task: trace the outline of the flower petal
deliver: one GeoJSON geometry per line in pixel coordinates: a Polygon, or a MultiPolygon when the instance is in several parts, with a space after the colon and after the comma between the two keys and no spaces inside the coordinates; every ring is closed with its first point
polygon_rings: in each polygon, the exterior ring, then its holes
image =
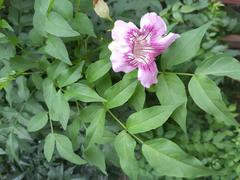
{"type": "Polygon", "coordinates": [[[160,47],[165,50],[178,38],[181,36],[178,34],[173,33],[169,33],[167,36],[160,38],[157,39],[156,42],[158,45],[160,47]]]}
{"type": "Polygon", "coordinates": [[[138,79],[144,87],[149,88],[152,84],[156,84],[157,82],[157,78],[158,70],[155,62],[151,62],[153,63],[143,66],[139,66],[138,73],[138,79]]]}
{"type": "Polygon", "coordinates": [[[112,30],[112,39],[115,40],[121,40],[128,36],[128,33],[133,30],[136,31],[138,31],[138,28],[131,22],[127,23],[121,20],[117,20],[114,24],[114,26],[112,30]]]}
{"type": "Polygon", "coordinates": [[[127,60],[128,60],[124,53],[121,53],[117,51],[113,51],[110,57],[111,63],[112,63],[112,67],[113,71],[118,72],[122,71],[123,72],[127,73],[135,69],[136,67],[133,66],[129,64],[127,60]]]}
{"type": "Polygon", "coordinates": [[[117,51],[122,53],[126,53],[130,51],[131,51],[131,47],[126,43],[121,42],[117,41],[113,41],[109,44],[108,48],[111,52],[115,52],[117,51]]]}
{"type": "Polygon", "coordinates": [[[144,29],[148,29],[148,30],[150,29],[155,36],[161,36],[167,32],[167,27],[163,19],[154,12],[150,12],[152,13],[147,13],[141,18],[140,23],[141,31],[144,31],[144,29]]]}

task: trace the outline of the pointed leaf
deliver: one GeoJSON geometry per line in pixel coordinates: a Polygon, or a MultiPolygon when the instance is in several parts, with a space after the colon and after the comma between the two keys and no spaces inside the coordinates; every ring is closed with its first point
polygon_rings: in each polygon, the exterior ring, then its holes
{"type": "Polygon", "coordinates": [[[81,83],[75,83],[69,86],[68,86],[65,92],[65,97],[68,99],[73,99],[85,102],[102,102],[107,101],[101,97],[92,89],[86,85],[81,83]]]}
{"type": "Polygon", "coordinates": [[[136,161],[135,152],[136,144],[135,140],[130,137],[126,132],[127,131],[123,131],[117,135],[114,142],[115,149],[118,155],[120,162],[121,167],[126,174],[130,177],[134,179],[137,179],[139,169],[137,159],[136,161]]]}
{"type": "Polygon", "coordinates": [[[160,138],[158,139],[151,140],[143,144],[142,149],[143,154],[149,163],[154,169],[154,170],[158,172],[160,176],[165,176],[182,177],[191,178],[204,176],[208,176],[216,173],[204,167],[201,161],[185,153],[178,145],[171,141],[163,138],[160,138]]]}
{"type": "Polygon", "coordinates": [[[129,104],[133,106],[136,111],[139,111],[143,109],[145,101],[146,96],[145,91],[145,89],[139,82],[134,93],[130,99],[129,102],[129,104]]]}
{"type": "Polygon", "coordinates": [[[73,22],[73,25],[77,31],[81,34],[84,34],[89,35],[95,37],[96,37],[94,30],[94,29],[93,25],[91,21],[86,14],[82,13],[78,12],[80,13],[77,13],[73,22]]]}
{"type": "Polygon", "coordinates": [[[65,63],[58,61],[54,61],[54,62],[50,64],[47,68],[47,72],[48,76],[49,79],[54,80],[60,76],[62,72],[63,72],[67,71],[68,67],[69,66],[65,63]]]}
{"type": "Polygon", "coordinates": [[[104,97],[109,101],[106,103],[106,107],[110,109],[113,108],[117,107],[122,105],[129,100],[129,99],[133,94],[137,85],[137,81],[135,80],[130,79],[126,78],[123,78],[122,80],[115,84],[113,86],[106,90],[104,97]]]}
{"type": "Polygon", "coordinates": [[[47,106],[50,112],[52,111],[52,106],[53,108],[54,101],[56,94],[56,90],[53,83],[50,79],[49,80],[48,78],[44,80],[42,84],[43,92],[43,96],[47,106]]]}
{"type": "Polygon", "coordinates": [[[3,155],[7,153],[1,148],[0,149],[0,155],[3,155]]]}
{"type": "Polygon", "coordinates": [[[97,91],[100,95],[104,95],[105,91],[111,87],[112,85],[112,80],[109,73],[106,74],[101,78],[97,81],[95,82],[96,86],[96,89],[97,91]]]}
{"type": "Polygon", "coordinates": [[[210,25],[210,23],[208,23],[196,29],[188,31],[183,33],[180,38],[176,40],[176,42],[172,45],[170,47],[162,56],[162,60],[161,58],[162,63],[162,67],[165,69],[170,69],[172,66],[177,65],[190,60],[195,56],[200,48],[200,45],[204,35],[210,25]]]}
{"type": "Polygon", "coordinates": [[[62,16],[57,13],[53,11],[52,10],[48,16],[45,26],[45,30],[50,34],[54,35],[58,37],[70,37],[79,36],[79,33],[77,31],[73,30],[71,26],[68,23],[62,16]]]}
{"type": "Polygon", "coordinates": [[[86,149],[87,149],[95,143],[97,143],[102,138],[104,130],[105,116],[105,110],[101,108],[96,111],[95,110],[94,117],[91,122],[91,123],[87,129],[86,130],[86,141],[85,145],[86,149]]]}
{"type": "Polygon", "coordinates": [[[11,133],[10,133],[7,140],[6,141],[6,152],[9,156],[10,158],[15,160],[18,161],[19,159],[18,151],[19,149],[19,145],[15,134],[11,133]]]}
{"type": "Polygon", "coordinates": [[[225,76],[238,80],[240,80],[240,62],[232,57],[223,54],[219,54],[219,55],[214,56],[207,59],[202,62],[195,72],[196,74],[205,75],[225,76]]]}
{"type": "Polygon", "coordinates": [[[41,129],[46,125],[48,121],[48,117],[47,112],[43,112],[39,113],[31,118],[28,124],[28,131],[32,132],[37,131],[41,129]]]}
{"type": "Polygon", "coordinates": [[[80,63],[73,67],[66,69],[65,71],[61,72],[60,76],[57,78],[57,82],[59,86],[59,87],[63,87],[73,83],[80,79],[82,77],[82,73],[83,63],[80,63]]]}
{"type": "Polygon", "coordinates": [[[103,107],[97,104],[91,104],[87,106],[86,107],[81,109],[80,112],[80,117],[81,121],[85,123],[89,123],[93,121],[96,117],[95,113],[97,112],[101,112],[103,108],[103,107]]]}
{"type": "Polygon", "coordinates": [[[167,106],[155,106],[145,109],[142,110],[131,115],[128,119],[126,123],[126,124],[128,131],[134,134],[149,131],[159,127],[167,121],[170,116],[177,107],[179,105],[171,105],[167,106]]]}
{"type": "Polygon", "coordinates": [[[67,50],[65,46],[65,45],[61,39],[53,36],[50,36],[47,40],[45,48],[46,53],[59,60],[70,65],[72,64],[69,58],[67,50]]]}
{"type": "Polygon", "coordinates": [[[59,90],[56,95],[54,101],[54,106],[52,107],[52,111],[50,112],[50,116],[52,120],[59,121],[61,124],[64,130],[66,129],[68,122],[70,114],[70,107],[66,99],[62,93],[61,90],[59,90]]]}
{"type": "Polygon", "coordinates": [[[73,151],[72,144],[68,137],[67,137],[63,135],[58,134],[54,134],[55,136],[56,142],[56,146],[57,150],[61,157],[75,164],[81,165],[86,163],[85,162],[85,161],[73,151]]]}
{"type": "Polygon", "coordinates": [[[203,110],[208,113],[212,115],[218,120],[224,122],[228,125],[238,125],[238,124],[235,120],[232,115],[228,110],[224,102],[223,102],[220,90],[214,82],[208,78],[203,76],[195,76],[190,80],[188,88],[191,96],[196,104],[203,110]]]}
{"type": "Polygon", "coordinates": [[[86,71],[86,77],[89,82],[93,82],[99,79],[103,76],[110,70],[111,66],[110,61],[106,59],[101,59],[103,60],[99,60],[91,64],[86,71]]]}
{"type": "Polygon", "coordinates": [[[55,145],[55,137],[53,133],[50,133],[50,135],[49,133],[45,139],[44,148],[44,155],[49,163],[51,159],[54,151],[55,145]]]}
{"type": "Polygon", "coordinates": [[[66,19],[71,19],[73,16],[73,6],[71,2],[72,1],[66,0],[59,0],[55,1],[55,0],[53,2],[53,7],[52,5],[53,10],[60,14],[66,19]]]}
{"type": "Polygon", "coordinates": [[[87,149],[88,150],[84,152],[84,157],[88,163],[89,163],[97,167],[105,174],[107,174],[106,170],[105,159],[104,153],[102,152],[98,146],[94,145],[91,146],[91,147],[87,149]]]}
{"type": "Polygon", "coordinates": [[[71,124],[67,126],[68,137],[69,137],[73,145],[73,149],[75,150],[79,149],[81,141],[80,137],[79,139],[81,126],[82,123],[80,118],[78,117],[76,117],[72,122],[71,124]]]}
{"type": "Polygon", "coordinates": [[[156,94],[159,100],[162,105],[172,105],[180,103],[181,104],[183,104],[177,108],[173,113],[171,116],[180,126],[186,134],[186,123],[187,111],[186,107],[187,101],[187,95],[186,97],[185,87],[181,80],[177,75],[173,74],[161,74],[158,78],[158,83],[156,86],[156,94]]]}
{"type": "Polygon", "coordinates": [[[19,98],[20,98],[26,101],[29,97],[30,96],[30,92],[27,86],[27,78],[23,76],[21,76],[16,79],[16,83],[18,87],[18,91],[17,91],[19,98]]]}
{"type": "Polygon", "coordinates": [[[19,139],[30,140],[31,142],[32,139],[30,135],[26,129],[24,129],[26,128],[20,125],[15,125],[14,129],[13,127],[13,132],[17,135],[19,139]]]}

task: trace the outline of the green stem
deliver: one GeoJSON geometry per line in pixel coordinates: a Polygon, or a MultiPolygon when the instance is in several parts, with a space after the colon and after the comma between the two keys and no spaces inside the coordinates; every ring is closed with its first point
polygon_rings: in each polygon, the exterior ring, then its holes
{"type": "Polygon", "coordinates": [[[114,23],[113,19],[110,17],[110,16],[106,18],[112,23],[113,25],[114,23]]]}
{"type": "Polygon", "coordinates": [[[160,72],[158,73],[167,74],[175,74],[185,76],[193,76],[196,75],[191,73],[187,73],[173,72],[160,72]]]}
{"type": "Polygon", "coordinates": [[[35,72],[22,72],[15,75],[19,76],[26,75],[38,74],[42,74],[44,72],[37,71],[35,72]]]}
{"type": "Polygon", "coordinates": [[[79,103],[76,101],[76,104],[78,113],[80,113],[79,103]]]}
{"type": "Polygon", "coordinates": [[[108,112],[119,125],[125,130],[127,130],[127,127],[114,115],[108,108],[107,110],[108,112]]]}
{"type": "Polygon", "coordinates": [[[144,144],[144,143],[140,138],[128,131],[127,127],[112,113],[109,109],[106,109],[107,111],[119,125],[129,134],[139,142],[139,143],[144,144]]]}
{"type": "MultiPolygon", "coordinates": [[[[51,131],[52,135],[54,132],[52,123],[52,119],[51,121],[50,116],[49,119],[51,131]]],[[[49,116],[49,114],[47,115],[49,116]]]]}

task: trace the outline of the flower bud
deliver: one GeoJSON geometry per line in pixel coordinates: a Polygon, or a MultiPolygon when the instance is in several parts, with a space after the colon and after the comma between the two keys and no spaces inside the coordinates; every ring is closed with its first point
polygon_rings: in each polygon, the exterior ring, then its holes
{"type": "Polygon", "coordinates": [[[107,4],[107,3],[104,2],[104,0],[93,0],[93,3],[94,9],[96,13],[99,17],[108,19],[112,20],[111,19],[109,15],[109,8],[107,4]]]}

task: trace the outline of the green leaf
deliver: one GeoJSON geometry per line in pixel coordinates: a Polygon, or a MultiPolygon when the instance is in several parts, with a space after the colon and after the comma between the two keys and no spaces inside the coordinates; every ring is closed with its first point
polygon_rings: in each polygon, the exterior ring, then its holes
{"type": "Polygon", "coordinates": [[[86,77],[89,82],[93,82],[97,80],[103,76],[109,71],[111,67],[111,63],[110,62],[108,59],[101,59],[103,60],[99,60],[94,63],[91,64],[86,71],[86,77]]]}
{"type": "Polygon", "coordinates": [[[80,13],[77,13],[73,22],[73,25],[76,30],[81,34],[84,34],[89,35],[95,37],[96,37],[94,30],[93,25],[91,21],[86,14],[82,13],[78,12],[80,13]]]}
{"type": "Polygon", "coordinates": [[[158,83],[156,86],[156,94],[159,100],[162,105],[167,105],[182,104],[175,110],[171,116],[179,125],[183,130],[186,134],[186,127],[187,107],[186,109],[187,102],[187,98],[184,84],[178,76],[174,74],[169,74],[165,73],[167,74],[161,74],[158,78],[158,83]]]}
{"type": "MultiPolygon", "coordinates": [[[[14,32],[13,28],[12,28],[6,20],[2,19],[0,21],[0,27],[5,29],[9,29],[7,30],[14,32]]],[[[2,2],[4,1],[2,0],[1,0],[2,2]]]]}
{"type": "Polygon", "coordinates": [[[27,86],[27,78],[23,76],[21,76],[16,79],[16,83],[18,87],[18,91],[17,91],[19,98],[20,98],[26,101],[30,96],[30,92],[27,86]]]}
{"type": "Polygon", "coordinates": [[[47,18],[48,17],[39,11],[36,11],[36,9],[33,17],[33,26],[35,30],[36,28],[36,32],[37,30],[39,34],[43,36],[47,36],[47,34],[45,30],[47,18]]]}
{"type": "Polygon", "coordinates": [[[10,77],[4,77],[0,78],[0,90],[4,88],[7,89],[9,88],[9,85],[10,83],[13,79],[10,77]]]}
{"type": "Polygon", "coordinates": [[[175,105],[170,105],[168,106],[155,106],[145,109],[142,110],[131,115],[130,116],[127,121],[126,124],[128,131],[134,134],[148,131],[159,127],[166,122],[177,106],[175,105]]]}
{"type": "Polygon", "coordinates": [[[56,94],[53,105],[50,112],[50,117],[52,120],[59,121],[61,124],[64,130],[66,129],[68,122],[70,114],[70,107],[66,99],[62,93],[60,89],[56,94]]]}
{"type": "Polygon", "coordinates": [[[208,113],[212,115],[218,120],[224,122],[228,125],[238,125],[238,124],[233,117],[234,116],[230,113],[222,99],[221,93],[220,90],[214,82],[208,78],[203,76],[193,76],[189,83],[189,84],[188,88],[191,96],[196,104],[203,110],[208,113]]]}
{"type": "Polygon", "coordinates": [[[96,145],[92,145],[91,147],[87,149],[84,153],[84,157],[88,163],[89,163],[99,168],[103,173],[107,175],[105,162],[105,158],[104,154],[96,145]]]}
{"type": "Polygon", "coordinates": [[[55,121],[59,121],[64,129],[66,129],[66,128],[70,114],[70,108],[68,103],[66,99],[61,92],[61,90],[57,91],[59,92],[57,93],[52,81],[48,79],[45,79],[43,82],[43,96],[49,110],[50,119],[55,121]]]}
{"type": "Polygon", "coordinates": [[[93,119],[95,119],[96,118],[95,113],[101,111],[103,107],[97,104],[91,104],[87,106],[86,107],[81,109],[80,112],[80,117],[81,121],[83,121],[85,123],[89,123],[93,121],[93,119]]]}
{"type": "Polygon", "coordinates": [[[80,63],[73,67],[65,69],[65,71],[61,72],[60,76],[57,78],[57,82],[59,86],[59,87],[63,87],[73,83],[80,79],[82,77],[82,73],[83,63],[80,63]]]}
{"type": "MultiPolygon", "coordinates": [[[[8,38],[5,34],[1,33],[0,34],[0,41],[1,45],[3,43],[8,43],[9,42],[8,38]]],[[[0,21],[1,23],[1,19],[0,21]]],[[[1,26],[0,25],[0,27],[1,27],[1,26]]]]}
{"type": "Polygon", "coordinates": [[[72,28],[68,23],[62,16],[55,12],[51,12],[48,16],[48,18],[45,25],[45,30],[50,34],[54,35],[58,37],[72,37],[79,36],[79,34],[78,32],[73,30],[72,28]]]}
{"type": "Polygon", "coordinates": [[[29,37],[31,41],[33,46],[41,46],[44,42],[44,38],[37,29],[33,28],[29,33],[29,37]]]}
{"type": "Polygon", "coordinates": [[[53,2],[53,0],[35,0],[34,9],[35,11],[39,11],[43,14],[47,14],[48,11],[50,7],[53,2]]]}
{"type": "Polygon", "coordinates": [[[30,135],[26,129],[26,128],[18,124],[14,126],[16,127],[13,128],[13,132],[17,135],[19,139],[27,140],[31,141],[32,139],[30,135]]]}
{"type": "Polygon", "coordinates": [[[190,5],[183,5],[180,10],[182,13],[189,13],[195,11],[196,9],[194,6],[190,5]]]}
{"type": "Polygon", "coordinates": [[[38,90],[42,89],[42,86],[43,80],[40,74],[36,73],[35,73],[31,75],[31,79],[33,83],[38,90]]]}
{"type": "Polygon", "coordinates": [[[135,156],[135,152],[136,144],[135,140],[130,137],[126,132],[127,131],[121,131],[116,137],[114,141],[114,146],[119,158],[121,167],[122,169],[130,178],[137,179],[139,170],[138,163],[135,156]]]}
{"type": "Polygon", "coordinates": [[[111,87],[112,86],[112,82],[111,77],[109,73],[106,74],[101,78],[97,81],[95,83],[97,92],[101,95],[104,95],[105,91],[111,87]]]}
{"type": "Polygon", "coordinates": [[[205,75],[225,76],[238,80],[240,80],[240,62],[232,57],[223,54],[219,54],[211,57],[203,61],[200,65],[196,70],[195,72],[196,74],[205,75]]]}
{"type": "Polygon", "coordinates": [[[158,172],[160,176],[169,176],[178,177],[193,178],[215,174],[214,172],[204,167],[201,161],[200,161],[194,157],[190,156],[183,151],[178,145],[171,141],[163,138],[158,138],[160,139],[155,139],[148,141],[147,142],[143,144],[142,149],[143,154],[146,159],[149,163],[154,169],[154,170],[158,172]]]}
{"type": "Polygon", "coordinates": [[[48,162],[50,162],[51,159],[54,151],[55,145],[55,137],[53,133],[49,133],[46,137],[45,139],[44,148],[44,155],[48,162]]]}
{"type": "Polygon", "coordinates": [[[8,60],[13,57],[15,56],[16,52],[15,47],[13,45],[9,44],[0,44],[0,60],[8,60]]]}
{"type": "Polygon", "coordinates": [[[35,0],[34,8],[35,12],[33,18],[33,25],[36,30],[42,35],[46,36],[46,34],[45,30],[47,18],[47,14],[53,2],[53,0],[35,0]]]}
{"type": "Polygon", "coordinates": [[[17,161],[19,160],[18,149],[19,151],[19,145],[17,140],[16,135],[15,135],[12,133],[10,133],[7,140],[6,141],[6,152],[9,156],[10,159],[13,159],[17,161]]]}
{"type": "Polygon", "coordinates": [[[53,36],[50,36],[47,40],[46,45],[44,49],[45,49],[46,53],[59,60],[65,63],[70,65],[72,64],[69,58],[67,50],[65,46],[65,45],[61,39],[53,36]]]}
{"type": "Polygon", "coordinates": [[[68,137],[67,137],[63,135],[58,134],[54,134],[55,136],[56,142],[56,146],[57,150],[61,157],[75,164],[80,165],[85,164],[85,161],[73,151],[72,144],[68,137]]]}
{"type": "Polygon", "coordinates": [[[54,61],[53,63],[48,66],[47,70],[48,78],[52,79],[50,80],[55,80],[57,78],[62,74],[60,73],[67,71],[68,67],[67,64],[64,63],[59,61],[54,61]]]}
{"type": "Polygon", "coordinates": [[[175,43],[162,55],[161,64],[162,62],[162,68],[165,69],[171,69],[172,66],[177,65],[190,60],[195,56],[200,48],[200,45],[204,35],[210,25],[210,23],[208,23],[196,29],[185,32],[182,35],[181,33],[181,37],[177,39],[175,43]]]}
{"type": "Polygon", "coordinates": [[[104,97],[109,101],[106,103],[106,107],[109,109],[117,107],[122,105],[129,100],[129,99],[133,94],[137,85],[137,81],[135,80],[130,79],[126,78],[123,78],[122,80],[115,84],[113,86],[106,90],[104,97]]]}
{"type": "Polygon", "coordinates": [[[145,101],[146,96],[145,92],[145,88],[140,84],[138,82],[138,84],[134,93],[130,99],[129,102],[129,104],[133,106],[136,111],[139,111],[143,109],[145,101]]]}
{"type": "Polygon", "coordinates": [[[106,129],[105,129],[102,137],[98,143],[99,144],[108,144],[113,142],[116,136],[113,132],[106,129]]]}
{"type": "Polygon", "coordinates": [[[91,122],[91,123],[86,130],[86,136],[85,145],[86,149],[87,149],[93,145],[93,144],[98,142],[102,138],[104,130],[105,118],[105,114],[106,114],[105,110],[101,108],[102,109],[97,109],[97,111],[95,111],[94,116],[91,122]]]}
{"type": "Polygon", "coordinates": [[[43,82],[42,84],[43,92],[43,96],[47,106],[50,111],[51,111],[52,107],[54,106],[54,102],[56,94],[56,90],[53,83],[50,79],[46,78],[43,82]]]}
{"type": "Polygon", "coordinates": [[[81,125],[82,123],[80,117],[78,117],[74,119],[71,124],[67,126],[68,137],[69,137],[73,145],[73,149],[75,150],[79,148],[80,146],[81,141],[79,137],[80,133],[81,125]]]}
{"type": "Polygon", "coordinates": [[[81,101],[86,102],[105,102],[106,100],[101,97],[92,89],[86,85],[81,83],[75,83],[69,86],[68,86],[65,92],[65,97],[68,99],[72,99],[81,101]]]}
{"type": "Polygon", "coordinates": [[[108,47],[108,44],[103,45],[101,46],[101,50],[99,54],[99,59],[109,59],[111,55],[111,52],[108,47]]]}
{"type": "Polygon", "coordinates": [[[0,150],[0,155],[5,155],[6,153],[1,147],[0,150]]]}
{"type": "Polygon", "coordinates": [[[80,0],[81,4],[79,7],[79,11],[82,12],[88,12],[93,10],[93,5],[92,1],[86,0],[80,0]]]}
{"type": "Polygon", "coordinates": [[[52,7],[54,11],[55,11],[60,14],[66,19],[71,19],[73,16],[73,7],[72,3],[68,0],[54,0],[53,7],[52,7]]]}
{"type": "Polygon", "coordinates": [[[36,115],[31,118],[28,124],[28,128],[27,126],[28,131],[32,132],[37,131],[41,129],[46,125],[48,121],[48,117],[47,112],[42,112],[36,115]]]}
{"type": "Polygon", "coordinates": [[[16,56],[10,59],[10,65],[13,70],[22,72],[25,71],[35,68],[39,67],[38,66],[38,65],[37,61],[35,61],[32,59],[28,57],[27,58],[22,56],[16,56]]]}

